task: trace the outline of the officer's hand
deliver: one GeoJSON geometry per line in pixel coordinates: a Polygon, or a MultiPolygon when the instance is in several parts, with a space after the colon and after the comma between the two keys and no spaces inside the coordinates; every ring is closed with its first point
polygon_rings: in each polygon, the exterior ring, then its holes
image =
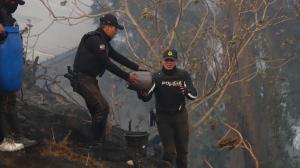
{"type": "Polygon", "coordinates": [[[145,97],[143,96],[148,96],[148,93],[145,91],[139,91],[138,93],[139,95],[145,97]]]}
{"type": "Polygon", "coordinates": [[[135,73],[133,72],[132,71],[129,75],[129,83],[133,85],[137,84],[137,77],[135,73]]]}
{"type": "Polygon", "coordinates": [[[138,98],[144,101],[146,101],[147,97],[148,97],[148,93],[145,91],[137,91],[137,94],[138,98]]]}
{"type": "Polygon", "coordinates": [[[180,90],[183,96],[184,94],[184,97],[187,93],[187,88],[183,86],[180,86],[180,90]]]}
{"type": "Polygon", "coordinates": [[[144,67],[140,66],[138,67],[138,71],[148,71],[148,69],[144,67]]]}
{"type": "Polygon", "coordinates": [[[2,24],[0,24],[0,34],[4,34],[5,32],[5,30],[2,24]]]}

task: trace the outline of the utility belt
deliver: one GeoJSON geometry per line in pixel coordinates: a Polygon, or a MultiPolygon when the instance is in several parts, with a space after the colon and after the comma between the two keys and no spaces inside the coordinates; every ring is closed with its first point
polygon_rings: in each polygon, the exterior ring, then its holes
{"type": "Polygon", "coordinates": [[[79,93],[80,83],[81,85],[82,81],[86,81],[84,80],[88,78],[94,79],[96,83],[98,83],[96,79],[96,76],[95,76],[85,73],[72,70],[70,66],[68,66],[67,69],[68,69],[68,73],[67,73],[63,76],[69,80],[74,92],[75,92],[79,93]]]}
{"type": "Polygon", "coordinates": [[[158,112],[156,116],[156,122],[157,124],[166,123],[164,124],[176,123],[178,124],[187,122],[188,120],[188,115],[187,111],[180,111],[182,112],[178,112],[173,114],[164,113],[160,113],[158,112]]]}
{"type": "Polygon", "coordinates": [[[171,113],[171,111],[156,109],[151,110],[150,113],[150,127],[151,127],[155,126],[158,119],[159,118],[161,118],[156,116],[166,116],[162,118],[165,118],[166,117],[180,115],[186,112],[186,108],[185,107],[179,110],[175,111],[173,111],[171,113]]]}
{"type": "Polygon", "coordinates": [[[182,106],[180,107],[176,110],[177,109],[171,110],[169,109],[157,108],[157,114],[165,114],[172,115],[181,113],[185,111],[186,111],[186,109],[184,105],[180,105],[182,106]]]}

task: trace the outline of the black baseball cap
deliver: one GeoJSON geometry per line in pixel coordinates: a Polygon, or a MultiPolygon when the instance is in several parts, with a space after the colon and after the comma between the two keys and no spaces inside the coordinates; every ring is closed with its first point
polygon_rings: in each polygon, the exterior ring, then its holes
{"type": "Polygon", "coordinates": [[[177,59],[177,51],[173,49],[170,49],[166,50],[163,54],[163,58],[164,60],[169,59],[176,61],[177,59]]]}
{"type": "Polygon", "coordinates": [[[124,28],[123,26],[118,23],[116,16],[110,13],[108,14],[106,14],[101,17],[100,18],[100,23],[104,25],[110,25],[114,26],[118,29],[123,30],[124,28]]]}
{"type": "Polygon", "coordinates": [[[16,2],[20,5],[24,5],[25,3],[25,1],[21,0],[16,0],[16,2]]]}

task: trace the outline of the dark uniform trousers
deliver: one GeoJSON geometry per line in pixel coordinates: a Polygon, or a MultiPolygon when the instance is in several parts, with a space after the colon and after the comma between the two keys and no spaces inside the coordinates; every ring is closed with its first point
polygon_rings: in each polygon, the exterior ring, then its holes
{"type": "Polygon", "coordinates": [[[189,133],[188,114],[185,109],[184,111],[176,113],[177,114],[166,114],[159,112],[157,114],[157,126],[164,150],[164,154],[163,159],[172,163],[176,158],[177,168],[187,168],[187,159],[188,149],[189,133]]]}
{"type": "Polygon", "coordinates": [[[13,134],[15,135],[19,135],[20,133],[20,129],[18,125],[17,116],[16,109],[15,111],[16,105],[16,93],[14,92],[10,93],[6,93],[0,92],[0,142],[2,141],[5,135],[4,127],[6,127],[5,128],[9,126],[11,128],[13,134]],[[8,125],[8,126],[4,126],[4,123],[7,123],[8,125]]]}
{"type": "Polygon", "coordinates": [[[88,109],[92,117],[93,131],[95,140],[104,140],[105,136],[105,129],[108,115],[109,111],[109,105],[105,98],[103,96],[99,88],[98,84],[98,80],[94,77],[89,76],[81,73],[79,73],[78,76],[78,81],[79,83],[78,88],[78,92],[84,99],[86,103],[88,109]]]}

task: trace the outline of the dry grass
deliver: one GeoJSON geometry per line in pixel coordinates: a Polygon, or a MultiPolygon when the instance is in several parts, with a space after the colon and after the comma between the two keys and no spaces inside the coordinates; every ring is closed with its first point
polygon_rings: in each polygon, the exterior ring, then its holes
{"type": "Polygon", "coordinates": [[[107,162],[103,161],[98,161],[91,157],[89,152],[85,155],[79,154],[75,152],[72,150],[68,141],[68,139],[72,132],[70,130],[69,132],[64,138],[61,142],[57,142],[55,138],[55,136],[53,130],[52,131],[52,138],[50,141],[46,141],[46,146],[41,152],[42,156],[49,157],[56,157],[68,160],[69,161],[76,162],[82,164],[86,166],[98,168],[107,168],[109,167],[107,162]]]}

